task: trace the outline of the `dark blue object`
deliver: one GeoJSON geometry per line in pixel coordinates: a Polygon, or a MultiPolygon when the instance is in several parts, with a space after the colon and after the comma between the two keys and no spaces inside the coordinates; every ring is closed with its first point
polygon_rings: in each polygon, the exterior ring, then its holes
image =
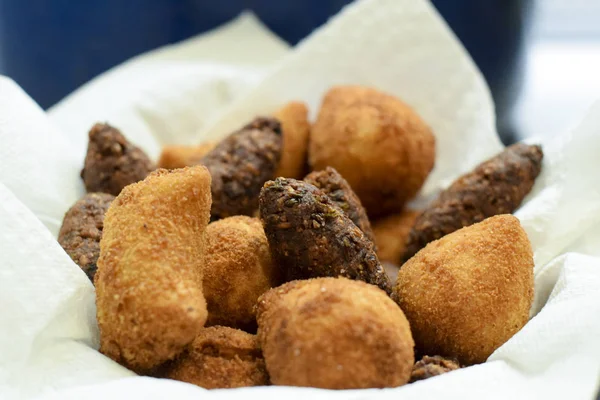
{"type": "MultiPolygon", "coordinates": [[[[136,0],[0,0],[0,73],[13,77],[42,107],[47,108],[78,87],[100,73],[138,54],[166,44],[173,43],[213,28],[235,17],[244,9],[251,9],[277,34],[293,45],[339,11],[349,0],[136,0]]],[[[492,89],[497,106],[499,127],[504,137],[511,133],[508,117],[517,92],[522,41],[529,0],[434,0],[433,2],[468,49],[486,77],[492,89]]]]}

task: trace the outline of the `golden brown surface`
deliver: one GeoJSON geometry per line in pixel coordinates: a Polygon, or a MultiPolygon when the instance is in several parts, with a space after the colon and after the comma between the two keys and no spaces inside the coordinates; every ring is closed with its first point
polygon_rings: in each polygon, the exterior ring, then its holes
{"type": "Polygon", "coordinates": [[[76,202],[67,212],[64,217],[63,222],[58,235],[58,241],[65,251],[78,266],[85,272],[89,279],[93,282],[97,267],[97,261],[100,254],[100,242],[102,235],[104,216],[109,206],[115,197],[106,193],[88,193],[76,202]]]}
{"type": "Polygon", "coordinates": [[[528,320],[529,312],[533,297],[533,257],[531,245],[517,218],[510,215],[499,215],[459,230],[429,244],[401,267],[394,292],[399,304],[410,322],[417,349],[422,354],[437,354],[458,359],[464,365],[482,363],[499,347],[523,327],[528,320]]]}
{"type": "Polygon", "coordinates": [[[171,171],[161,169],[151,174],[143,181],[126,187],[111,205],[105,217],[98,270],[95,276],[97,316],[100,332],[100,352],[137,372],[145,372],[180,353],[197,335],[207,318],[206,304],[202,292],[202,268],[204,248],[204,232],[208,223],[211,203],[210,190],[210,176],[206,168],[199,166],[171,171]]]}
{"type": "Polygon", "coordinates": [[[204,270],[203,290],[207,302],[208,314],[207,325],[223,325],[246,330],[254,330],[256,326],[254,307],[259,296],[279,282],[276,273],[271,257],[266,237],[260,220],[244,216],[236,216],[210,223],[206,231],[206,256],[204,270]]]}
{"type": "Polygon", "coordinates": [[[264,294],[257,305],[258,335],[272,383],[278,385],[283,385],[338,389],[396,387],[408,382],[414,361],[413,344],[409,325],[402,311],[383,291],[372,285],[343,278],[319,278],[310,280],[289,282],[264,294]]]}
{"type": "Polygon", "coordinates": [[[310,130],[310,124],[308,121],[308,110],[305,104],[301,102],[290,102],[276,112],[274,116],[281,122],[282,128],[283,146],[281,159],[277,170],[274,177],[281,177],[301,179],[304,176],[307,163],[308,141],[310,130]]]}
{"type": "Polygon", "coordinates": [[[158,163],[158,167],[161,168],[172,169],[181,168],[198,164],[198,160],[214,148],[216,144],[211,142],[207,142],[196,146],[172,145],[163,147],[158,163]]]}
{"type": "Polygon", "coordinates": [[[456,361],[439,356],[424,356],[422,359],[415,363],[412,370],[410,383],[426,379],[446,373],[460,368],[460,365],[456,361]]]}
{"type": "Polygon", "coordinates": [[[197,337],[183,354],[167,367],[161,376],[167,378],[190,383],[209,389],[224,388],[231,388],[268,385],[269,381],[261,351],[256,336],[242,331],[225,327],[216,326],[202,329],[197,337]]]}
{"type": "Polygon", "coordinates": [[[373,221],[372,226],[373,233],[375,237],[375,242],[377,246],[377,254],[380,261],[387,261],[397,265],[401,265],[401,259],[405,248],[406,242],[414,222],[419,213],[418,211],[410,210],[405,210],[400,213],[390,215],[373,221]]]}
{"type": "Polygon", "coordinates": [[[309,164],[313,170],[321,170],[328,166],[334,167],[348,182],[359,197],[371,218],[401,211],[405,203],[416,195],[433,167],[435,158],[435,140],[431,130],[412,108],[396,98],[371,88],[356,86],[338,86],[330,89],[325,96],[316,122],[312,128],[309,141],[309,164]]]}

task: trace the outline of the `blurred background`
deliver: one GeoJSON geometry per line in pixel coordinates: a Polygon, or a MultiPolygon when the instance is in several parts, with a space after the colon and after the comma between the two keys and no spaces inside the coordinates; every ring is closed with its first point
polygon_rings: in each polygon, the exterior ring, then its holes
{"type": "MultiPolygon", "coordinates": [[[[177,42],[225,23],[246,9],[253,10],[268,27],[291,44],[295,44],[352,0],[218,0],[92,0],[80,1],[58,0],[0,0],[0,73],[13,78],[44,108],[48,108],[75,89],[97,75],[135,55],[163,45],[177,42]]],[[[600,0],[431,0],[468,50],[488,81],[496,103],[498,128],[506,144],[528,136],[554,135],[567,129],[582,116],[594,100],[600,97],[600,0]]]]}

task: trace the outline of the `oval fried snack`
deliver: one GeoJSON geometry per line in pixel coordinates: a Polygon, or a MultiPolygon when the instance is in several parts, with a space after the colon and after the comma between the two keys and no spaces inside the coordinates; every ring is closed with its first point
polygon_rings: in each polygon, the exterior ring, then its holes
{"type": "Polygon", "coordinates": [[[518,143],[508,147],[501,153],[477,166],[474,170],[460,177],[449,187],[441,193],[436,201],[417,218],[408,238],[403,258],[404,262],[409,259],[428,243],[463,227],[468,226],[495,215],[512,213],[518,208],[526,195],[530,192],[541,169],[543,154],[541,146],[518,143]]]}
{"type": "Polygon", "coordinates": [[[527,323],[533,296],[533,254],[530,242],[518,219],[511,215],[501,215],[489,218],[479,223],[463,228],[429,244],[403,265],[399,272],[394,292],[395,298],[409,320],[418,353],[423,354],[438,354],[442,356],[455,358],[464,366],[483,362],[527,323]]]}
{"type": "Polygon", "coordinates": [[[81,173],[87,192],[100,192],[118,195],[125,186],[143,180],[149,173],[155,169],[155,165],[142,150],[128,141],[119,130],[107,124],[96,123],[90,131],[88,147],[83,169],[81,173]]]}
{"type": "Polygon", "coordinates": [[[356,86],[338,86],[330,89],[325,95],[316,121],[311,130],[309,142],[309,163],[312,170],[321,170],[328,166],[334,167],[348,182],[361,201],[371,218],[401,211],[405,203],[417,194],[433,167],[435,159],[435,138],[430,128],[412,108],[395,97],[371,88],[356,86]]]}
{"type": "Polygon", "coordinates": [[[278,271],[273,264],[267,240],[261,223],[259,219],[243,216],[235,216],[212,222],[206,229],[206,254],[204,268],[203,290],[207,302],[208,312],[207,325],[223,325],[250,331],[256,330],[256,323],[254,307],[259,296],[270,288],[279,284],[278,271]]]}
{"type": "Polygon", "coordinates": [[[426,379],[446,373],[455,370],[460,369],[460,365],[456,361],[439,356],[425,356],[414,364],[411,374],[410,383],[426,379]]]}
{"type": "Polygon", "coordinates": [[[207,389],[247,387],[252,386],[263,386],[269,384],[269,378],[256,336],[239,330],[226,327],[215,326],[202,329],[197,337],[189,346],[184,353],[162,370],[161,377],[177,380],[197,385],[207,389]]]}
{"type": "Polygon", "coordinates": [[[105,214],[115,197],[106,193],[88,193],[74,204],[67,212],[64,217],[62,225],[59,232],[58,239],[59,243],[75,263],[85,272],[89,279],[93,282],[97,267],[97,261],[100,254],[100,242],[102,235],[105,214]]]}
{"type": "Polygon", "coordinates": [[[346,180],[332,167],[328,167],[321,171],[314,171],[305,177],[304,181],[313,185],[327,194],[339,208],[340,207],[356,226],[362,230],[366,237],[376,245],[374,235],[367,214],[360,201],[346,180]]]}
{"type": "Polygon", "coordinates": [[[100,331],[100,351],[121,364],[139,373],[145,372],[176,356],[196,337],[207,318],[206,304],[202,291],[202,270],[204,246],[204,232],[209,221],[210,205],[210,175],[204,166],[169,171],[162,169],[151,174],[141,182],[127,186],[113,202],[106,214],[97,274],[95,278],[96,292],[97,318],[100,331]]]}
{"type": "Polygon", "coordinates": [[[281,156],[282,143],[280,122],[273,118],[259,117],[238,131],[231,134],[222,141],[211,151],[199,160],[199,164],[205,165],[211,173],[212,179],[212,201],[211,218],[215,220],[236,215],[246,215],[251,216],[258,206],[258,198],[262,185],[268,180],[273,178],[281,156]]]}
{"type": "Polygon", "coordinates": [[[290,102],[275,113],[275,118],[281,122],[283,141],[283,145],[281,159],[277,170],[274,177],[282,177],[299,179],[303,177],[307,168],[308,141],[310,130],[310,125],[308,121],[308,110],[305,104],[301,102],[290,102]]]}
{"type": "Polygon", "coordinates": [[[158,163],[158,168],[174,169],[189,166],[197,165],[199,160],[216,146],[216,144],[212,142],[208,142],[195,146],[175,145],[163,146],[158,163]]]}
{"type": "Polygon", "coordinates": [[[363,233],[325,193],[308,183],[292,179],[278,178],[266,183],[261,191],[259,205],[260,215],[275,264],[282,269],[282,278],[286,281],[319,277],[334,277],[343,276],[351,279],[360,280],[377,286],[391,294],[391,284],[375,253],[373,244],[363,233]]]}
{"type": "Polygon", "coordinates": [[[419,212],[407,209],[399,213],[390,215],[373,221],[372,228],[377,248],[377,255],[381,262],[386,261],[397,265],[401,264],[407,240],[411,230],[419,212]]]}
{"type": "Polygon", "coordinates": [[[304,281],[294,281],[270,290],[260,298],[257,306],[258,336],[272,384],[278,385],[299,386],[332,389],[347,389],[397,387],[408,382],[414,361],[413,342],[409,325],[401,309],[382,291],[376,287],[365,283],[344,278],[318,278],[304,281]]]}

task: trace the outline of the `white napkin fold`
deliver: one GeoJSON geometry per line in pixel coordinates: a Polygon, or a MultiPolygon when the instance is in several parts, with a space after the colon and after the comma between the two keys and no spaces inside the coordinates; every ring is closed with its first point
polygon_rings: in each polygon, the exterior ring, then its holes
{"type": "Polygon", "coordinates": [[[314,113],[324,90],[336,83],[370,84],[397,95],[413,106],[435,130],[438,146],[437,167],[427,182],[425,195],[431,195],[453,178],[501,149],[494,128],[493,110],[489,93],[479,72],[428,2],[417,0],[359,0],[283,58],[257,86],[241,98],[232,84],[249,89],[286,50],[249,16],[204,39],[191,42],[193,50],[141,58],[116,69],[89,84],[52,110],[49,118],[10,80],[0,79],[0,321],[0,398],[29,398],[41,395],[53,399],[158,398],[196,399],[202,396],[227,399],[244,398],[384,399],[461,398],[593,398],[600,373],[600,237],[600,197],[598,189],[600,174],[600,102],[578,127],[552,143],[543,143],[546,154],[542,174],[518,214],[534,245],[536,295],[531,322],[492,355],[487,363],[395,389],[333,392],[324,390],[275,387],[209,391],[183,383],[137,376],[98,353],[93,286],[54,240],[64,213],[83,191],[78,175],[85,152],[86,132],[95,120],[106,120],[123,129],[125,134],[155,157],[163,142],[192,143],[197,140],[220,137],[258,113],[268,112],[290,99],[306,100],[314,113]],[[249,57],[233,57],[244,45],[229,47],[228,42],[252,37],[256,63],[242,63],[249,57]],[[221,51],[228,55],[217,59],[208,56],[221,51]],[[222,97],[223,81],[230,92],[222,97]],[[236,72],[223,75],[223,68],[236,72]],[[235,100],[226,110],[221,107],[235,100]]]}

